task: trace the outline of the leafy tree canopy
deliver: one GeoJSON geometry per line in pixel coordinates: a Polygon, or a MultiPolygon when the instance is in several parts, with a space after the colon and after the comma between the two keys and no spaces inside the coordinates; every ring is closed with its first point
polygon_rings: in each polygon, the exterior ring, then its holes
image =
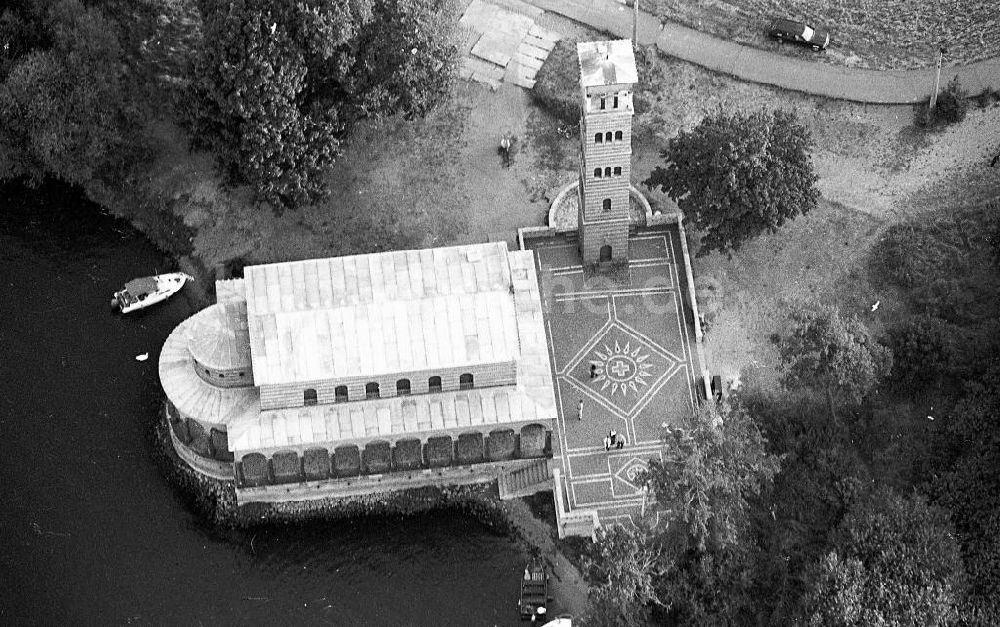
{"type": "Polygon", "coordinates": [[[950,454],[929,485],[934,502],[949,509],[958,532],[969,580],[968,608],[966,620],[971,624],[991,625],[1000,624],[1000,600],[996,593],[1000,586],[1000,417],[1000,378],[994,374],[983,386],[977,386],[948,413],[945,437],[950,454]]]}
{"type": "Polygon", "coordinates": [[[857,402],[872,390],[880,380],[888,374],[892,366],[892,355],[890,350],[876,342],[863,323],[855,316],[844,319],[834,307],[801,307],[790,313],[791,327],[789,333],[781,339],[779,347],[785,371],[784,382],[789,387],[810,387],[824,391],[827,395],[831,417],[835,419],[834,394],[842,394],[857,402]]]}
{"type": "Polygon", "coordinates": [[[734,544],[739,540],[748,520],[749,498],[759,493],[780,469],[780,459],[766,452],[766,442],[757,425],[742,406],[735,405],[722,408],[709,404],[698,409],[686,427],[675,430],[669,439],[676,452],[668,461],[650,460],[647,483],[655,493],[657,502],[671,511],[676,521],[683,522],[686,529],[687,545],[697,551],[734,544]]]}
{"type": "Polygon", "coordinates": [[[748,115],[719,113],[707,117],[692,130],[682,131],[670,141],[662,155],[667,167],[658,166],[644,183],[649,188],[659,188],[670,196],[703,235],[698,255],[705,255],[714,250],[727,253],[738,249],[746,241],[766,231],[775,233],[785,222],[816,207],[819,196],[810,156],[813,143],[808,129],[798,123],[795,114],[778,110],[772,113],[762,111],[748,115]]]}
{"type": "Polygon", "coordinates": [[[824,557],[811,576],[810,592],[803,598],[804,619],[811,625],[845,625],[940,625],[952,623],[957,617],[964,575],[953,527],[945,510],[927,504],[923,497],[916,495],[905,498],[887,488],[879,488],[872,495],[853,506],[834,533],[834,550],[824,557]]]}
{"type": "Polygon", "coordinates": [[[71,183],[85,183],[128,161],[137,114],[128,94],[126,69],[113,24],[96,8],[87,8],[77,0],[61,0],[52,6],[46,17],[46,30],[42,35],[33,29],[24,44],[27,48],[19,53],[0,88],[0,178],[26,177],[36,182],[50,175],[71,183]],[[48,49],[40,47],[49,36],[52,44],[48,49]]]}
{"type": "Polygon", "coordinates": [[[956,331],[942,319],[928,315],[921,315],[909,319],[889,329],[889,346],[893,354],[894,374],[900,382],[910,386],[936,383],[947,373],[953,369],[956,361],[954,339],[956,331]]]}
{"type": "Polygon", "coordinates": [[[261,197],[283,208],[318,200],[327,192],[321,173],[337,157],[341,132],[359,115],[425,114],[448,90],[455,75],[458,49],[454,39],[457,17],[447,0],[313,0],[291,3],[274,0],[236,0],[225,5],[206,1],[199,6],[205,23],[203,51],[196,62],[187,115],[195,144],[212,149],[229,181],[250,183],[261,197]]]}
{"type": "Polygon", "coordinates": [[[617,525],[597,530],[597,538],[589,553],[584,555],[585,575],[590,585],[588,616],[595,624],[620,626],[645,625],[652,605],[663,605],[656,591],[656,583],[666,570],[667,560],[661,547],[645,528],[628,528],[617,525]]]}

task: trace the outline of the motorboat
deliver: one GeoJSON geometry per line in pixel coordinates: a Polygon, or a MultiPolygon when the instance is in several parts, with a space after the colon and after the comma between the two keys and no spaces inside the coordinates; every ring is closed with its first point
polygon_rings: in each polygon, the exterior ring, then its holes
{"type": "Polygon", "coordinates": [[[535,557],[530,560],[525,568],[521,581],[520,597],[518,605],[521,620],[529,620],[534,624],[541,624],[548,621],[546,616],[548,601],[548,574],[544,564],[540,558],[535,557]]]}
{"type": "Polygon", "coordinates": [[[194,280],[192,276],[179,272],[175,272],[145,277],[141,277],[128,281],[122,290],[115,292],[110,304],[122,313],[127,313],[148,307],[163,301],[178,292],[188,280],[194,280]]]}

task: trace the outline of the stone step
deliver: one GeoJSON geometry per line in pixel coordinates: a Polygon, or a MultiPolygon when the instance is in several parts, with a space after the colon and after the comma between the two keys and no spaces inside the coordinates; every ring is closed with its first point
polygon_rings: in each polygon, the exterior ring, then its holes
{"type": "Polygon", "coordinates": [[[500,473],[497,480],[499,493],[502,500],[524,496],[551,488],[552,475],[548,459],[542,459],[528,466],[513,471],[500,473]]]}

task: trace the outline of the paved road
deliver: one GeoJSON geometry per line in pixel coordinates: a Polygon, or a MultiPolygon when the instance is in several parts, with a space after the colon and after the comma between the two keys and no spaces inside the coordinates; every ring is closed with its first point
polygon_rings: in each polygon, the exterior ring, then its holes
{"type": "MultiPolygon", "coordinates": [[[[888,104],[908,104],[926,100],[934,88],[934,68],[894,71],[855,69],[791,57],[727,41],[680,25],[669,23],[661,25],[657,18],[645,13],[640,13],[637,38],[640,45],[655,45],[665,54],[748,81],[773,85],[787,89],[844,100],[888,104]]],[[[632,38],[632,11],[615,0],[524,0],[530,4],[622,38],[632,38]]],[[[1000,57],[962,66],[943,68],[941,78],[942,88],[957,74],[961,85],[970,95],[980,94],[987,87],[1000,91],[1000,57]]]]}

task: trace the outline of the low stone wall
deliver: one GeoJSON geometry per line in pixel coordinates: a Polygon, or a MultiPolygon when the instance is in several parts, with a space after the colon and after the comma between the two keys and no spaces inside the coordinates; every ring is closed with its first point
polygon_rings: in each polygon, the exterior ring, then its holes
{"type": "Polygon", "coordinates": [[[154,427],[153,457],[168,481],[192,509],[214,525],[223,528],[244,528],[273,523],[293,524],[314,519],[338,519],[365,516],[407,516],[435,510],[457,511],[471,516],[498,533],[514,533],[514,529],[497,496],[495,483],[482,482],[465,485],[430,486],[392,491],[300,502],[237,504],[235,481],[210,477],[193,468],[179,456],[174,444],[175,437],[165,417],[161,415],[154,427]]]}
{"type": "Polygon", "coordinates": [[[180,459],[199,472],[213,478],[221,480],[230,480],[234,479],[233,463],[214,459],[200,455],[181,442],[173,428],[166,426],[170,439],[171,445],[180,459]]]}

